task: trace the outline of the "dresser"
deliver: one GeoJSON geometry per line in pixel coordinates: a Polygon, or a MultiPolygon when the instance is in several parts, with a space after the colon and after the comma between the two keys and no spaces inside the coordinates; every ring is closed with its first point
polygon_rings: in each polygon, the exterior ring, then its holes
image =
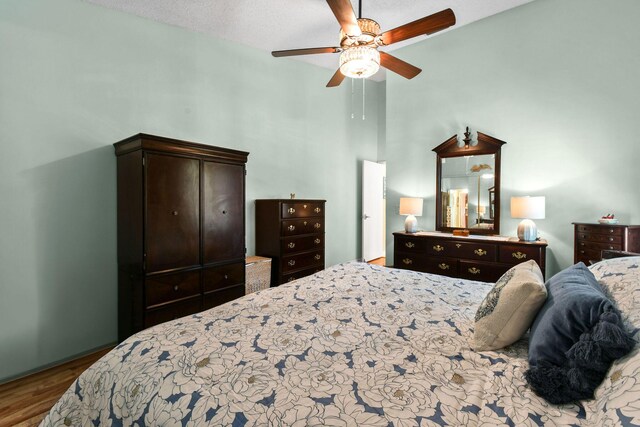
{"type": "Polygon", "coordinates": [[[574,263],[582,261],[587,265],[601,260],[601,254],[602,250],[617,250],[631,252],[640,252],[640,225],[598,224],[600,223],[582,223],[574,222],[574,263]]]}
{"type": "Polygon", "coordinates": [[[245,167],[249,153],[144,134],[138,134],[114,144],[117,160],[118,294],[118,339],[122,341],[133,333],[160,323],[210,308],[244,295],[245,265],[245,167]]]}
{"type": "Polygon", "coordinates": [[[534,242],[522,242],[515,238],[504,238],[460,237],[444,233],[429,233],[421,235],[397,232],[394,234],[394,267],[467,279],[490,282],[496,282],[511,266],[530,260],[535,260],[540,267],[544,277],[547,241],[542,240],[534,242]]]}
{"type": "Polygon", "coordinates": [[[325,200],[273,199],[255,200],[255,221],[256,255],[272,258],[272,286],[277,285],[310,275],[324,269],[325,257],[325,200]]]}

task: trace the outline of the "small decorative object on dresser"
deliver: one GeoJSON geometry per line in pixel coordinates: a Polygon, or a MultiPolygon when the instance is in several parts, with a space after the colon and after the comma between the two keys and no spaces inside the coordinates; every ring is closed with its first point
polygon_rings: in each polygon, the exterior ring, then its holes
{"type": "Polygon", "coordinates": [[[574,263],[583,262],[587,265],[600,261],[602,259],[601,252],[604,250],[612,250],[632,252],[640,252],[640,225],[604,224],[574,222],[574,263]]]}
{"type": "Polygon", "coordinates": [[[423,210],[423,198],[400,198],[399,215],[407,215],[405,222],[405,232],[409,233],[413,233],[417,232],[417,220],[414,216],[422,216],[423,210]]]}
{"type": "Polygon", "coordinates": [[[458,237],[447,233],[433,232],[422,232],[414,235],[397,231],[394,235],[394,267],[480,281],[494,282],[514,265],[531,260],[536,261],[544,275],[547,242],[543,240],[532,242],[523,242],[515,238],[500,236],[485,236],[458,237]]]}
{"type": "Polygon", "coordinates": [[[295,199],[265,199],[256,201],[255,226],[257,255],[272,258],[272,286],[276,286],[299,278],[307,276],[324,269],[324,258],[325,200],[295,199]]]}
{"type": "Polygon", "coordinates": [[[118,337],[119,341],[142,329],[215,306],[239,297],[245,294],[245,167],[249,153],[144,134],[138,134],[114,144],[117,160],[118,283],[118,337]]]}

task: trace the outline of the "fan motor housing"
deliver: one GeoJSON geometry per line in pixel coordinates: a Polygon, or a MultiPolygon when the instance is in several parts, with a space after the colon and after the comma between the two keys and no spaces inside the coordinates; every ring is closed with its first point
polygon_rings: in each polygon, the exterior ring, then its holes
{"type": "Polygon", "coordinates": [[[342,48],[346,48],[358,45],[370,45],[375,44],[376,39],[380,34],[380,25],[374,20],[367,18],[357,18],[358,25],[361,31],[361,35],[357,36],[351,36],[347,34],[341,28],[340,33],[340,45],[342,48]]]}

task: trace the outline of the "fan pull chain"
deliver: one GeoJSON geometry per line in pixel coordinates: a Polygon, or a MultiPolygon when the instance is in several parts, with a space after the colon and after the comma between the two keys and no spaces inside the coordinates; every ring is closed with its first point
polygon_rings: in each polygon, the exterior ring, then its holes
{"type": "Polygon", "coordinates": [[[354,111],[354,79],[350,79],[351,81],[351,119],[354,119],[355,116],[354,111]]]}
{"type": "Polygon", "coordinates": [[[362,120],[364,120],[366,119],[365,114],[365,80],[367,79],[362,79],[363,84],[363,88],[362,92],[363,94],[362,113],[362,120]]]}

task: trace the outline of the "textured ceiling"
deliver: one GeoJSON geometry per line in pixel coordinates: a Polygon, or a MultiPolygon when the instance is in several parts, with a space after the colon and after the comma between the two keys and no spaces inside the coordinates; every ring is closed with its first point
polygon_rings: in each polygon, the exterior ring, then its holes
{"type": "MultiPolygon", "coordinates": [[[[157,21],[212,35],[221,38],[268,51],[310,47],[338,46],[339,25],[325,0],[106,0],[85,0],[92,3],[119,10],[157,21]]],[[[445,31],[450,31],[472,22],[526,3],[533,0],[363,0],[362,16],[376,20],[381,26],[382,32],[450,7],[456,15],[457,24],[445,31]]],[[[338,62],[338,54],[321,54],[274,60],[301,60],[336,71],[338,62]]],[[[421,36],[382,49],[388,51],[423,40],[428,37],[421,36]]],[[[374,79],[381,80],[385,77],[384,72],[379,72],[374,79]]],[[[358,1],[351,0],[357,15],[358,1]]],[[[425,64],[414,64],[420,68],[425,64]]]]}

